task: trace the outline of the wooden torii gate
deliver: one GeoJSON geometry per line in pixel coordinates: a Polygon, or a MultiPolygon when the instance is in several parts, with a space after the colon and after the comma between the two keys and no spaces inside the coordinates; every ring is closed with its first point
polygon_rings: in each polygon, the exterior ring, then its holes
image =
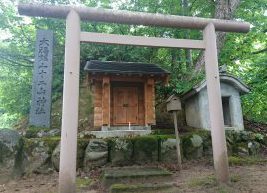
{"type": "Polygon", "coordinates": [[[63,103],[60,160],[59,185],[59,192],[64,193],[75,192],[77,140],[78,118],[79,90],[80,49],[80,42],[86,42],[125,45],[175,48],[200,49],[205,50],[205,66],[207,85],[212,142],[214,164],[216,176],[219,182],[225,183],[229,181],[228,161],[223,118],[221,95],[219,78],[216,39],[215,31],[234,32],[248,32],[250,28],[250,24],[246,22],[241,22],[226,20],[210,19],[191,17],[169,15],[113,10],[83,7],[57,6],[38,4],[18,4],[18,10],[21,15],[40,17],[48,17],[66,19],[65,59],[64,70],[63,103]],[[114,23],[164,27],[179,28],[196,29],[203,30],[203,40],[194,40],[166,38],[146,37],[84,32],[81,32],[80,25],[80,20],[114,23]]]}

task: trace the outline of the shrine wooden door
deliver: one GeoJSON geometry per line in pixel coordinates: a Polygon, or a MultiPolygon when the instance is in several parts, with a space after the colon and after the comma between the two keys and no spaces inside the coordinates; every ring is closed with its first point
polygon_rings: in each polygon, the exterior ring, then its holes
{"type": "Polygon", "coordinates": [[[114,116],[114,123],[117,125],[128,125],[129,123],[134,124],[138,124],[138,91],[137,87],[115,87],[113,90],[113,95],[114,113],[113,118],[114,116]]]}

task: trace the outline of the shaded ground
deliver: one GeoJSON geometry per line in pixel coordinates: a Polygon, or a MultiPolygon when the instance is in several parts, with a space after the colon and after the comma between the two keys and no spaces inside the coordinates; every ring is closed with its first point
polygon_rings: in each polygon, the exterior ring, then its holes
{"type": "MultiPolygon", "coordinates": [[[[211,162],[206,160],[200,160],[202,161],[189,162],[183,165],[183,171],[175,173],[175,185],[178,189],[173,192],[198,193],[212,193],[216,192],[221,193],[267,193],[267,163],[238,166],[230,166],[231,182],[227,185],[218,185],[215,180],[213,168],[211,162]]],[[[15,180],[12,180],[6,183],[0,185],[0,192],[6,192],[11,193],[15,192],[26,193],[52,193],[57,192],[58,186],[58,173],[55,173],[49,174],[35,174],[15,180]]],[[[90,174],[92,179],[85,177],[89,174],[78,173],[79,177],[77,179],[77,192],[93,193],[98,192],[105,192],[97,180],[100,175],[100,171],[95,171],[90,174]],[[96,180],[92,180],[93,177],[96,180]]]]}
{"type": "Polygon", "coordinates": [[[265,134],[263,135],[267,136],[267,124],[262,123],[249,120],[245,119],[244,120],[244,125],[246,130],[258,133],[265,134]]]}

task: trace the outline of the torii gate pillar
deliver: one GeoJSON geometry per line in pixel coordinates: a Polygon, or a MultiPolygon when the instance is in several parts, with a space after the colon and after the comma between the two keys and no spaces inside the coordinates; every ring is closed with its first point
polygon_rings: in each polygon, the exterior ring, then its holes
{"type": "Polygon", "coordinates": [[[224,124],[223,117],[222,101],[221,98],[220,81],[218,67],[218,62],[216,40],[216,36],[214,24],[210,23],[204,28],[203,34],[205,45],[205,69],[207,85],[208,101],[209,105],[209,112],[211,127],[212,146],[215,171],[218,181],[226,183],[229,181],[229,169],[228,164],[227,149],[226,145],[224,124]]]}
{"type": "Polygon", "coordinates": [[[78,117],[79,91],[79,84],[80,62],[80,17],[76,11],[72,10],[68,14],[66,21],[65,53],[64,72],[63,100],[62,121],[61,141],[60,154],[59,186],[59,193],[71,193],[76,192],[76,165],[77,143],[78,117]]]}

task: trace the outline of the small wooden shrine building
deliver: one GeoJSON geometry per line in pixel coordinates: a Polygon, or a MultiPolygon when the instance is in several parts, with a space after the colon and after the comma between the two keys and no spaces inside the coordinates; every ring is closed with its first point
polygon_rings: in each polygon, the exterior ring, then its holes
{"type": "Polygon", "coordinates": [[[106,131],[112,128],[122,128],[130,125],[136,128],[149,129],[151,125],[155,125],[155,83],[160,81],[166,83],[167,83],[168,79],[170,73],[154,64],[131,62],[121,62],[107,61],[105,62],[92,60],[94,61],[88,61],[84,69],[88,72],[88,80],[91,86],[93,102],[93,112],[94,114],[93,123],[95,130],[103,129],[101,131],[106,131]]]}

